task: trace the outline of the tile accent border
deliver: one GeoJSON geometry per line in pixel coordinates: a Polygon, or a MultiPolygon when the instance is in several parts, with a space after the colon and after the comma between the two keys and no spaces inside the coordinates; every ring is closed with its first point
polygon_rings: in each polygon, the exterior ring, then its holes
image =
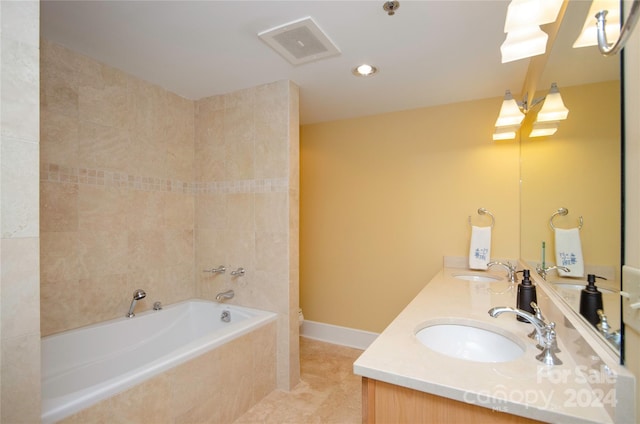
{"type": "Polygon", "coordinates": [[[52,182],[124,188],[141,191],[174,192],[188,194],[246,193],[287,192],[289,188],[289,181],[285,178],[237,180],[233,181],[190,182],[174,179],[167,179],[134,175],[123,172],[86,168],[77,168],[48,163],[41,163],[40,170],[40,180],[52,182]]]}

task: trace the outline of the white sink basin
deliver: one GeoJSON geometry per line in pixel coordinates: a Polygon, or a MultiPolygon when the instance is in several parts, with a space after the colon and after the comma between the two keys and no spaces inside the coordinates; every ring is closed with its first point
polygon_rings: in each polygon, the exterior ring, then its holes
{"type": "Polygon", "coordinates": [[[503,280],[501,277],[489,275],[471,274],[453,274],[453,277],[457,279],[474,282],[495,282],[503,280]]]}
{"type": "Polygon", "coordinates": [[[423,345],[430,349],[447,356],[470,361],[495,363],[515,360],[523,354],[525,350],[524,344],[498,327],[494,327],[483,323],[472,323],[468,321],[437,323],[430,324],[416,332],[416,336],[423,345]]]}

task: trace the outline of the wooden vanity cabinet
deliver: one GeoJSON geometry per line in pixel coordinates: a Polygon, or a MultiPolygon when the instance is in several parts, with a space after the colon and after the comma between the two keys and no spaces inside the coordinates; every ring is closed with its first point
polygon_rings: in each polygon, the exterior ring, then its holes
{"type": "Polygon", "coordinates": [[[427,423],[431,424],[450,423],[525,424],[540,423],[540,421],[530,419],[430,394],[376,380],[362,377],[362,407],[363,411],[362,424],[416,424],[427,423]]]}

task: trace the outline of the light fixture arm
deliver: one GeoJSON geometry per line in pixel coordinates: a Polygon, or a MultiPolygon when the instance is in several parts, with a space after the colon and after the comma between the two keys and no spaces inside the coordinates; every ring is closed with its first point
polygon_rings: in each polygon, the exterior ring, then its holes
{"type": "Polygon", "coordinates": [[[528,93],[525,93],[522,101],[517,103],[520,109],[526,114],[530,111],[537,105],[544,101],[546,97],[546,96],[535,98],[530,101],[529,101],[528,97],[528,93]]]}
{"type": "Polygon", "coordinates": [[[523,101],[520,105],[524,113],[528,113],[531,110],[537,105],[544,101],[546,97],[547,96],[538,97],[540,98],[535,98],[530,102],[528,102],[528,94],[525,94],[523,101]]]}
{"type": "Polygon", "coordinates": [[[633,2],[628,17],[620,31],[620,35],[618,39],[615,43],[611,44],[608,43],[605,29],[607,10],[601,10],[595,15],[597,22],[597,39],[600,52],[605,56],[609,56],[617,54],[625,45],[627,40],[631,34],[640,16],[640,0],[633,0],[633,2]]]}

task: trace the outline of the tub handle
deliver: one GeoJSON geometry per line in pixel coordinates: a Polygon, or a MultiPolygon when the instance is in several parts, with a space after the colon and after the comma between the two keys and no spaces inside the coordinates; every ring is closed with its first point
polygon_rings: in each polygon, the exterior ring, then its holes
{"type": "Polygon", "coordinates": [[[225,273],[226,269],[224,265],[220,265],[218,268],[214,268],[207,270],[203,270],[203,272],[209,272],[214,274],[219,273],[225,273]]]}
{"type": "Polygon", "coordinates": [[[231,272],[231,275],[234,276],[244,276],[245,274],[245,269],[241,267],[240,267],[236,270],[231,272]]]}

